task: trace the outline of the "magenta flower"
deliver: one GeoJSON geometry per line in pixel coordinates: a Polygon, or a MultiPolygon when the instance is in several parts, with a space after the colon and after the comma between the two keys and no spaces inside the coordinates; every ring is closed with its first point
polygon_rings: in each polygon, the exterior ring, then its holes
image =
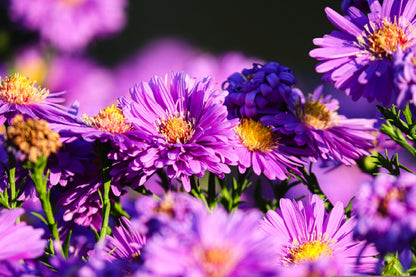
{"type": "Polygon", "coordinates": [[[67,0],[61,1],[39,0],[11,0],[9,9],[10,17],[24,26],[29,29],[39,31],[41,38],[49,42],[58,49],[65,51],[72,51],[81,50],[87,46],[93,39],[109,35],[121,30],[125,23],[125,9],[127,0],[67,0]]]}
{"type": "Polygon", "coordinates": [[[414,106],[416,102],[416,67],[415,63],[416,57],[414,48],[409,51],[404,52],[402,51],[397,51],[393,57],[394,67],[394,81],[398,91],[397,104],[400,108],[405,108],[407,103],[412,103],[414,106]]]}
{"type": "Polygon", "coordinates": [[[275,238],[280,246],[279,247],[280,254],[274,258],[281,266],[293,267],[299,264],[314,262],[324,259],[330,259],[334,258],[342,260],[343,270],[343,275],[373,273],[378,259],[371,257],[378,253],[371,247],[367,247],[363,250],[366,245],[366,241],[355,241],[353,238],[353,229],[356,223],[356,219],[350,218],[347,222],[344,213],[343,203],[339,202],[336,203],[333,209],[329,214],[326,212],[324,202],[317,195],[313,195],[305,205],[303,202],[297,202],[287,199],[280,199],[280,210],[269,210],[265,216],[264,220],[260,227],[268,235],[275,238]]]}
{"type": "Polygon", "coordinates": [[[227,109],[223,104],[225,92],[215,91],[209,78],[198,81],[183,73],[175,73],[164,78],[155,75],[148,83],[142,82],[131,89],[131,98],[122,97],[118,100],[128,123],[133,124],[136,140],[143,142],[142,146],[118,153],[121,161],[111,173],[121,178],[128,174],[139,177],[138,185],[142,185],[148,177],[160,169],[165,169],[167,175],[170,180],[174,179],[182,181],[185,190],[190,191],[190,176],[202,177],[207,170],[221,177],[230,172],[229,164],[235,164],[237,157],[230,141],[233,135],[233,127],[238,123],[227,119],[227,109]]]}
{"type": "Polygon", "coordinates": [[[357,216],[357,225],[354,231],[355,236],[374,243],[378,251],[383,254],[399,251],[402,252],[402,262],[405,267],[410,266],[412,254],[410,248],[411,243],[416,236],[416,227],[414,223],[416,219],[416,178],[415,174],[405,173],[398,177],[387,175],[378,175],[374,180],[362,183],[353,204],[354,210],[357,216]]]}
{"type": "Polygon", "coordinates": [[[59,104],[64,100],[59,97],[66,92],[51,93],[46,89],[39,87],[36,82],[20,75],[21,74],[15,74],[4,78],[0,78],[0,124],[4,124],[7,119],[11,123],[12,118],[17,114],[22,114],[26,118],[41,118],[50,122],[59,122],[73,120],[75,111],[71,108],[65,107],[59,104]]]}
{"type": "Polygon", "coordinates": [[[144,266],[152,274],[148,276],[220,276],[224,277],[251,276],[276,276],[278,267],[269,259],[277,254],[276,249],[270,239],[261,234],[257,228],[262,216],[256,211],[249,211],[245,212],[238,210],[229,215],[225,210],[218,208],[209,213],[204,213],[196,217],[195,228],[186,230],[182,236],[174,233],[166,237],[158,236],[148,241],[144,256],[145,262],[144,266]]]}
{"type": "Polygon", "coordinates": [[[280,113],[274,117],[276,129],[283,133],[290,134],[295,134],[294,141],[299,145],[306,145],[314,151],[316,157],[310,157],[314,160],[319,157],[325,160],[335,160],[347,165],[355,164],[355,159],[369,155],[369,150],[375,147],[373,143],[377,138],[372,134],[377,131],[373,126],[376,120],[364,119],[349,119],[344,116],[337,113],[337,109],[339,108],[338,101],[330,95],[323,97],[322,92],[323,86],[319,86],[310,97],[305,98],[300,90],[294,89],[293,94],[297,95],[295,103],[290,113],[280,113]]]}
{"type": "Polygon", "coordinates": [[[397,101],[394,89],[392,56],[399,50],[406,50],[416,45],[416,28],[414,19],[416,12],[416,6],[413,1],[405,1],[385,0],[382,5],[376,0],[369,1],[370,12],[367,16],[355,7],[349,7],[347,16],[341,16],[329,7],[325,10],[329,19],[339,30],[323,37],[314,39],[314,44],[320,48],[310,51],[310,56],[322,61],[316,68],[317,72],[324,73],[323,79],[334,83],[336,88],[343,90],[355,100],[362,97],[367,98],[370,102],[375,99],[386,106],[397,101]]]}
{"type": "Polygon", "coordinates": [[[23,221],[16,223],[20,216],[24,215],[24,210],[20,208],[9,210],[2,210],[0,213],[0,263],[6,262],[13,263],[19,263],[20,260],[33,259],[37,258],[44,254],[45,246],[46,248],[47,241],[41,238],[45,230],[41,229],[35,229],[31,226],[29,226],[23,221]]]}

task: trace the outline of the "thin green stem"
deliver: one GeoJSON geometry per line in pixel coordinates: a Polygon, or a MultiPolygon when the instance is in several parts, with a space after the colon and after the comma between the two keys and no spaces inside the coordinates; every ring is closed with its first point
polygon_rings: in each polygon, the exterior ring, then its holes
{"type": "Polygon", "coordinates": [[[16,198],[16,184],[15,173],[16,167],[15,169],[16,163],[15,157],[11,154],[9,154],[9,178],[10,198],[10,207],[13,208],[17,207],[16,198]]]}
{"type": "Polygon", "coordinates": [[[102,224],[99,237],[99,240],[103,241],[107,234],[109,219],[111,208],[111,204],[109,195],[110,193],[111,181],[110,172],[111,166],[110,162],[107,157],[109,146],[108,142],[106,143],[99,143],[99,141],[96,145],[97,147],[97,151],[100,157],[102,165],[103,192],[102,199],[103,211],[102,220],[102,224]]]}

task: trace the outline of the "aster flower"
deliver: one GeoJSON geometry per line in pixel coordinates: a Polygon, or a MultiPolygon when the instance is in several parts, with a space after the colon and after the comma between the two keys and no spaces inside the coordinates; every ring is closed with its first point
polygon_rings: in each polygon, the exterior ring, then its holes
{"type": "Polygon", "coordinates": [[[189,194],[183,193],[168,192],[158,200],[150,196],[140,196],[135,202],[136,216],[131,220],[139,233],[146,234],[146,237],[151,237],[156,234],[163,235],[174,232],[179,229],[191,229],[197,217],[200,213],[207,212],[207,209],[205,205],[202,201],[191,196],[189,194]]]}
{"type": "Polygon", "coordinates": [[[297,202],[287,199],[280,199],[280,210],[269,210],[266,214],[264,220],[260,226],[263,231],[270,236],[278,240],[280,253],[275,258],[279,264],[290,268],[304,263],[317,262],[323,258],[328,259],[336,258],[342,260],[343,270],[343,275],[371,273],[375,271],[377,259],[371,257],[378,253],[372,248],[368,247],[363,250],[366,243],[365,241],[355,241],[353,238],[353,229],[356,223],[356,219],[352,218],[346,220],[342,202],[337,202],[332,210],[329,214],[326,212],[324,202],[317,195],[313,195],[305,205],[302,201],[297,202]]]}
{"type": "Polygon", "coordinates": [[[120,31],[125,24],[125,13],[126,1],[122,0],[66,0],[62,1],[34,0],[23,1],[19,0],[10,0],[9,13],[11,18],[29,29],[39,31],[41,38],[49,42],[57,48],[64,51],[72,51],[81,50],[87,46],[89,42],[98,37],[102,37],[120,31]]]}
{"type": "MultiPolygon", "coordinates": [[[[348,14],[348,9],[351,7],[355,7],[358,9],[362,12],[366,14],[370,12],[369,3],[368,5],[368,0],[343,0],[341,5],[341,9],[343,13],[344,14],[348,14]]],[[[381,3],[384,1],[380,0],[380,4],[381,3]]]]}
{"type": "Polygon", "coordinates": [[[300,90],[294,89],[293,93],[298,95],[296,103],[289,113],[280,113],[274,117],[276,129],[283,133],[290,134],[295,134],[294,140],[299,145],[308,145],[315,153],[315,157],[311,157],[313,161],[317,157],[327,160],[336,160],[346,165],[356,164],[354,160],[370,154],[368,150],[374,148],[373,142],[377,138],[371,134],[377,130],[373,126],[376,120],[364,119],[349,119],[344,116],[337,113],[338,105],[338,101],[330,95],[323,97],[322,92],[323,86],[319,86],[310,97],[305,98],[300,90]]]}
{"type": "Polygon", "coordinates": [[[3,78],[5,79],[0,78],[0,124],[4,124],[6,120],[10,121],[17,114],[21,114],[26,117],[35,118],[41,118],[46,120],[49,122],[61,122],[67,120],[71,120],[75,117],[71,113],[75,112],[71,108],[67,108],[57,103],[62,102],[62,98],[57,98],[66,92],[50,93],[49,90],[40,88],[36,83],[36,81],[32,81],[24,77],[17,73],[17,74],[3,78]]]}
{"type": "Polygon", "coordinates": [[[303,148],[290,146],[291,139],[285,137],[277,132],[272,131],[274,127],[262,123],[262,121],[257,121],[250,119],[242,119],[239,125],[234,128],[237,138],[234,143],[239,158],[238,165],[240,173],[244,173],[246,169],[251,167],[256,175],[264,174],[268,179],[273,180],[278,179],[283,180],[287,178],[288,168],[296,171],[296,168],[305,165],[305,162],[298,158],[299,155],[310,155],[310,150],[303,148]]]}
{"type": "Polygon", "coordinates": [[[359,238],[364,238],[368,241],[374,243],[378,251],[383,254],[399,251],[404,253],[409,252],[410,256],[410,260],[406,259],[402,259],[403,265],[410,265],[411,261],[410,245],[412,240],[416,237],[416,203],[415,199],[416,195],[416,178],[415,174],[405,173],[398,177],[387,175],[379,175],[373,180],[362,183],[353,203],[353,207],[358,219],[356,228],[354,230],[354,235],[359,238]]]}
{"type": "Polygon", "coordinates": [[[395,85],[398,90],[397,105],[401,108],[405,107],[407,103],[416,103],[416,59],[415,50],[414,49],[405,52],[403,51],[397,51],[393,57],[394,67],[394,79],[395,85]]]}
{"type": "Polygon", "coordinates": [[[296,84],[295,77],[290,68],[283,66],[276,62],[270,62],[263,65],[256,64],[250,69],[245,69],[240,73],[235,73],[228,77],[226,83],[226,88],[229,94],[226,98],[225,103],[230,113],[230,117],[245,118],[252,118],[256,120],[263,115],[267,115],[274,114],[285,107],[285,102],[290,95],[292,85],[296,84]]]}
{"type": "Polygon", "coordinates": [[[274,245],[264,236],[257,229],[261,214],[256,211],[249,211],[245,212],[238,210],[229,215],[224,209],[216,208],[210,213],[204,213],[196,218],[196,224],[194,229],[186,230],[186,236],[179,236],[175,233],[167,237],[156,237],[148,242],[144,255],[145,265],[151,276],[246,276],[276,276],[277,268],[270,261],[271,256],[276,255],[274,245]]]}
{"type": "Polygon", "coordinates": [[[23,221],[16,223],[20,216],[24,215],[24,210],[20,208],[9,210],[2,210],[0,213],[0,263],[20,263],[20,260],[33,259],[40,257],[44,252],[47,242],[47,241],[41,238],[44,232],[43,229],[35,229],[31,226],[29,226],[23,221]]]}
{"type": "Polygon", "coordinates": [[[330,8],[326,8],[328,19],[340,30],[313,40],[314,44],[320,48],[315,49],[310,52],[310,56],[322,61],[316,68],[317,72],[324,73],[323,79],[334,83],[336,88],[343,90],[355,100],[362,97],[367,98],[370,102],[375,99],[386,106],[396,101],[394,89],[392,56],[400,49],[405,50],[414,46],[416,42],[416,27],[413,19],[416,13],[416,7],[413,1],[405,1],[385,0],[381,6],[377,0],[373,0],[369,2],[370,12],[367,16],[353,6],[348,9],[348,16],[342,16],[330,8]]]}
{"type": "Polygon", "coordinates": [[[230,172],[228,165],[236,162],[237,158],[229,139],[233,136],[233,128],[237,122],[228,120],[226,107],[222,104],[224,100],[224,93],[215,91],[209,78],[198,81],[183,73],[173,73],[169,79],[167,75],[165,79],[155,75],[149,83],[143,82],[131,89],[131,98],[121,96],[119,100],[123,113],[135,129],[135,137],[144,144],[143,148],[129,149],[129,152],[119,152],[121,161],[112,172],[112,175],[125,175],[128,171],[139,178],[138,185],[142,185],[148,177],[160,169],[165,169],[167,175],[170,180],[174,179],[182,181],[185,190],[190,191],[190,176],[202,177],[207,170],[221,177],[230,172]]]}

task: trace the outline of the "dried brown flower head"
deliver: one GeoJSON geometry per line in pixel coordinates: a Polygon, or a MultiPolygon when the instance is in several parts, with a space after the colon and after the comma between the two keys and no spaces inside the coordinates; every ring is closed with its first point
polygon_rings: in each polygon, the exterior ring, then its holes
{"type": "Polygon", "coordinates": [[[31,162],[36,163],[41,156],[47,157],[52,153],[56,153],[62,145],[58,138],[60,138],[59,134],[51,130],[48,122],[42,119],[28,119],[25,121],[22,115],[16,115],[12,121],[12,125],[7,128],[6,137],[7,150],[15,155],[18,160],[28,160],[31,162]]]}

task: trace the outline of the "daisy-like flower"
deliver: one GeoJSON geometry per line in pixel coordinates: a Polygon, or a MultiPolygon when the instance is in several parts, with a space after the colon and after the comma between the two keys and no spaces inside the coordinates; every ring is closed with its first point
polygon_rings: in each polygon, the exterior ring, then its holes
{"type": "Polygon", "coordinates": [[[403,108],[405,107],[407,103],[416,103],[416,55],[415,50],[412,49],[411,51],[397,51],[393,57],[394,65],[394,78],[395,84],[398,90],[397,105],[398,107],[403,108]]]}
{"type": "Polygon", "coordinates": [[[280,132],[290,134],[295,134],[295,140],[298,145],[308,145],[315,153],[315,157],[311,157],[312,161],[319,157],[325,160],[336,160],[346,165],[355,164],[355,160],[370,154],[368,150],[374,148],[373,142],[377,138],[371,133],[377,131],[373,126],[376,120],[364,119],[349,119],[344,116],[337,113],[338,105],[338,101],[330,95],[323,97],[322,92],[323,86],[319,86],[310,97],[305,98],[300,90],[294,89],[293,93],[298,95],[296,103],[293,106],[291,113],[280,113],[274,117],[276,127],[280,132]]]}
{"type": "Polygon", "coordinates": [[[273,131],[273,126],[263,125],[261,121],[257,121],[250,119],[242,119],[239,125],[234,128],[237,137],[234,142],[237,153],[239,157],[238,164],[240,173],[244,173],[246,169],[251,167],[256,175],[264,174],[268,179],[273,180],[278,179],[283,180],[287,178],[287,167],[295,171],[297,167],[305,165],[306,163],[296,156],[310,155],[310,150],[303,148],[290,146],[291,140],[278,133],[273,131]]]}
{"type": "Polygon", "coordinates": [[[237,121],[227,119],[227,109],[223,104],[225,93],[214,90],[211,79],[207,78],[199,82],[184,73],[174,73],[169,77],[162,78],[158,76],[154,76],[149,83],[142,82],[131,89],[131,98],[123,97],[119,99],[120,105],[128,121],[135,129],[135,137],[147,145],[142,149],[132,149],[125,153],[120,153],[120,156],[125,155],[119,167],[118,173],[124,175],[123,170],[139,176],[139,181],[138,185],[142,185],[150,175],[160,169],[165,169],[168,178],[182,181],[185,190],[191,191],[189,176],[202,177],[207,170],[221,177],[230,172],[228,165],[236,162],[237,156],[230,142],[237,121]],[[131,150],[137,153],[131,154],[131,150]]]}
{"type": "Polygon", "coordinates": [[[0,76],[0,124],[4,124],[7,119],[10,123],[12,118],[17,114],[22,114],[26,117],[35,118],[41,118],[46,120],[49,122],[60,122],[74,119],[73,115],[74,111],[70,108],[67,108],[57,103],[63,102],[63,99],[58,97],[64,94],[66,92],[50,93],[48,89],[41,88],[33,81],[17,73],[14,75],[8,76],[3,79],[0,76]]]}
{"type": "Polygon", "coordinates": [[[53,1],[47,0],[10,0],[9,12],[10,17],[29,29],[39,31],[41,38],[49,42],[57,48],[64,51],[72,51],[81,50],[87,46],[89,42],[96,38],[111,34],[120,30],[125,24],[125,8],[128,1],[122,0],[57,0],[53,1]]]}
{"type": "Polygon", "coordinates": [[[368,246],[365,249],[366,241],[355,241],[353,238],[353,229],[356,223],[354,218],[346,219],[342,202],[337,202],[332,210],[329,214],[326,212],[324,202],[317,195],[313,195],[305,205],[302,201],[297,202],[287,199],[280,199],[280,205],[281,209],[276,211],[270,210],[266,213],[264,220],[260,227],[264,232],[278,241],[280,253],[275,258],[280,265],[291,267],[305,263],[317,262],[322,259],[330,259],[334,258],[342,260],[343,268],[343,275],[360,274],[375,272],[375,267],[378,259],[371,257],[377,253],[373,248],[368,246]]]}
{"type": "Polygon", "coordinates": [[[270,258],[277,253],[273,245],[269,239],[259,232],[257,228],[262,216],[256,211],[242,211],[238,210],[229,215],[224,209],[216,208],[210,213],[204,213],[197,217],[195,227],[187,230],[184,237],[174,233],[167,237],[158,236],[148,241],[144,254],[145,268],[152,273],[148,276],[219,276],[224,277],[249,276],[274,276],[277,271],[276,265],[270,262],[270,258]]]}
{"type": "Polygon", "coordinates": [[[256,64],[250,69],[245,69],[240,73],[235,73],[230,76],[225,83],[227,86],[226,88],[229,94],[226,98],[225,103],[230,113],[230,117],[245,118],[251,118],[258,120],[260,116],[274,114],[281,109],[285,107],[285,102],[290,94],[292,85],[296,83],[295,77],[290,68],[283,66],[276,62],[270,62],[263,65],[256,64]]]}
{"type": "Polygon", "coordinates": [[[385,254],[391,252],[399,251],[403,253],[401,260],[404,266],[410,266],[412,254],[410,248],[411,242],[416,236],[416,227],[414,223],[416,222],[416,178],[415,174],[405,173],[398,177],[387,175],[378,175],[373,181],[369,181],[362,184],[353,203],[353,209],[356,213],[358,221],[354,233],[357,238],[365,238],[368,242],[373,242],[380,253],[385,254]]]}
{"type": "Polygon", "coordinates": [[[314,44],[320,48],[315,49],[310,52],[310,56],[322,61],[316,68],[317,72],[324,73],[323,79],[334,83],[336,88],[343,90],[355,100],[362,97],[367,98],[370,102],[375,99],[386,106],[396,101],[394,91],[392,56],[398,51],[408,49],[416,45],[416,28],[414,19],[416,12],[416,6],[414,1],[405,1],[385,0],[381,6],[377,0],[370,0],[369,4],[370,12],[367,16],[355,7],[349,7],[347,16],[341,16],[329,7],[325,10],[329,19],[339,30],[323,37],[314,39],[314,44]]]}
{"type": "Polygon", "coordinates": [[[34,259],[39,257],[44,254],[45,246],[46,248],[47,241],[41,238],[44,232],[44,229],[35,229],[31,226],[29,226],[23,221],[16,223],[20,216],[24,215],[24,210],[20,208],[9,210],[2,210],[0,213],[0,264],[5,263],[15,263],[19,264],[21,260],[34,259]]]}

